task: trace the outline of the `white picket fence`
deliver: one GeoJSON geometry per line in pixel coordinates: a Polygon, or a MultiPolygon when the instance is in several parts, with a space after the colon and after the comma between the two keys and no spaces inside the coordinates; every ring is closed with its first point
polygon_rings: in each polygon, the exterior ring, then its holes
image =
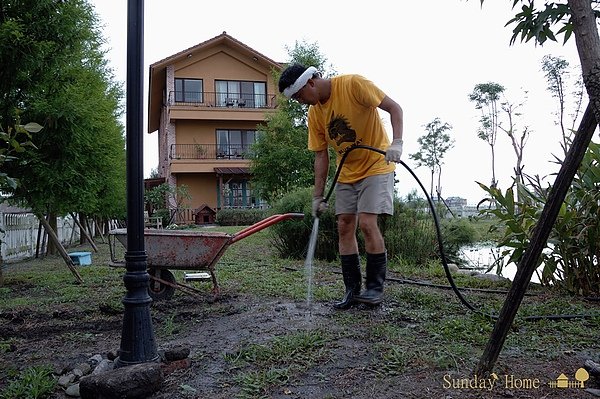
{"type": "MultiPolygon", "coordinates": [[[[1,259],[5,262],[11,262],[35,256],[36,251],[39,221],[37,217],[31,213],[0,213],[0,235],[1,259]]],[[[57,235],[61,243],[66,247],[79,242],[80,234],[80,230],[76,223],[71,216],[57,218],[57,235]]],[[[39,253],[43,255],[45,248],[40,248],[39,253]]],[[[95,227],[92,225],[89,227],[93,230],[95,227]]]]}

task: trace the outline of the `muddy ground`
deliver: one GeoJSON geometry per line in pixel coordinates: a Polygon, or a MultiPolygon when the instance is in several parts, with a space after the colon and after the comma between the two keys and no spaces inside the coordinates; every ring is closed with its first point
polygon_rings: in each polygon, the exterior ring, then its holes
{"type": "MultiPolygon", "coordinates": [[[[235,285],[226,287],[219,301],[212,302],[209,293],[191,296],[178,291],[170,301],[153,302],[151,310],[158,349],[182,345],[190,348],[191,368],[176,371],[167,376],[161,390],[152,395],[151,399],[202,398],[222,399],[255,397],[274,398],[426,398],[447,399],[470,398],[533,398],[590,399],[595,397],[581,388],[552,388],[549,383],[563,373],[573,381],[576,371],[586,359],[599,360],[598,346],[571,344],[560,350],[552,349],[552,356],[543,355],[548,348],[526,349],[510,348],[502,353],[494,371],[498,377],[493,387],[472,387],[473,369],[482,351],[481,347],[462,357],[456,357],[445,367],[437,366],[426,356],[405,360],[403,367],[393,368],[388,364],[395,358],[381,358],[382,333],[374,334],[372,325],[384,322],[390,324],[427,353],[438,353],[449,348],[430,348],[434,345],[420,329],[423,320],[399,301],[393,290],[406,291],[409,287],[389,284],[388,297],[384,305],[376,308],[357,307],[341,313],[331,308],[331,300],[316,300],[309,305],[305,299],[286,299],[236,291],[235,285]],[[242,373],[253,366],[232,362],[231,357],[248,345],[268,345],[276,337],[287,336],[300,331],[313,332],[327,336],[326,350],[298,371],[274,379],[271,384],[250,391],[242,373]]],[[[96,354],[116,353],[120,345],[123,310],[110,302],[91,307],[80,307],[66,304],[54,304],[51,312],[25,306],[15,310],[4,309],[0,313],[0,336],[4,342],[12,342],[10,348],[0,355],[1,387],[6,384],[7,370],[38,364],[52,364],[57,370],[67,368],[96,354]]],[[[10,268],[5,273],[12,295],[32,296],[39,295],[40,287],[34,283],[10,281],[10,268]]],[[[411,288],[423,294],[440,295],[449,303],[458,302],[452,293],[428,287],[411,288]]],[[[270,369],[286,369],[287,364],[278,364],[275,358],[270,369]]],[[[585,387],[600,388],[593,378],[585,382],[585,387]]],[[[65,398],[63,391],[57,388],[52,398],[65,398]]],[[[339,284],[340,274],[332,274],[328,279],[339,284]]]]}

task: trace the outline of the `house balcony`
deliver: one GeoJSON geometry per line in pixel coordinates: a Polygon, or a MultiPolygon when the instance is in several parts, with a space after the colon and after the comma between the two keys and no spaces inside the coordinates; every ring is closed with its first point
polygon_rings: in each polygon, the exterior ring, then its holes
{"type": "Polygon", "coordinates": [[[251,162],[250,160],[251,150],[249,145],[228,145],[206,144],[174,144],[170,146],[171,173],[214,173],[215,168],[248,168],[251,162]]]}
{"type": "Polygon", "coordinates": [[[276,94],[237,94],[213,92],[182,92],[170,91],[168,98],[169,119],[219,120],[237,120],[263,122],[265,118],[265,113],[273,113],[277,105],[276,94]]]}

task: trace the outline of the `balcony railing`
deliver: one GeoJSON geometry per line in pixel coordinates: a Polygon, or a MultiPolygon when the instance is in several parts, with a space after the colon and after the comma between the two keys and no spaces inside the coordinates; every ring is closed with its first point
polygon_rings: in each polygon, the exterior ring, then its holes
{"type": "Polygon", "coordinates": [[[276,95],[270,94],[238,94],[215,92],[190,92],[170,91],[168,100],[169,106],[175,106],[179,105],[186,106],[200,106],[209,107],[232,108],[248,108],[253,109],[276,108],[276,95]]]}
{"type": "Polygon", "coordinates": [[[173,159],[248,159],[251,151],[250,145],[228,145],[206,144],[172,144],[170,150],[170,158],[173,159]]]}

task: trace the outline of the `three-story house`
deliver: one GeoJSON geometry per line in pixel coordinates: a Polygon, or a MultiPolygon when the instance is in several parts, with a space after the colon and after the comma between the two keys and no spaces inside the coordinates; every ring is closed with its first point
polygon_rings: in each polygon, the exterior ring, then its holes
{"type": "Polygon", "coordinates": [[[258,126],[265,121],[265,116],[275,109],[277,88],[272,76],[273,70],[281,70],[282,64],[276,62],[223,32],[222,34],[150,65],[148,133],[158,132],[158,174],[172,186],[187,186],[191,199],[188,204],[191,209],[208,206],[216,211],[225,208],[240,208],[261,207],[261,201],[253,190],[249,156],[252,145],[260,134],[258,126]]]}

